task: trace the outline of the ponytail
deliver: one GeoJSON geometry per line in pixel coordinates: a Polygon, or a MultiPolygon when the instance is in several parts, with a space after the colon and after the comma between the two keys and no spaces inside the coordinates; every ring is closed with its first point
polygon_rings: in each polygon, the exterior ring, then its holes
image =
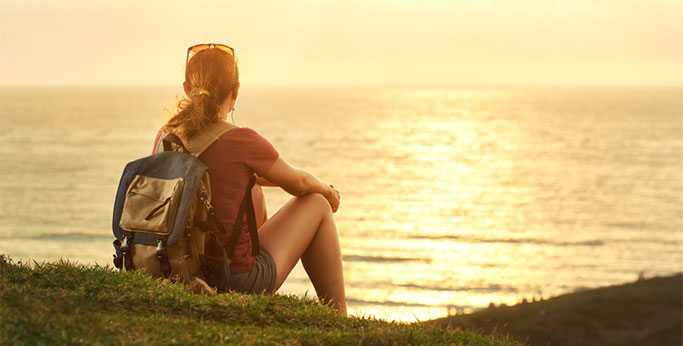
{"type": "Polygon", "coordinates": [[[195,54],[188,63],[186,70],[186,81],[185,87],[187,95],[177,103],[178,112],[167,121],[166,130],[184,139],[189,139],[197,135],[208,125],[220,119],[219,111],[221,106],[233,92],[237,84],[238,77],[234,58],[227,53],[218,49],[206,49],[195,54]]]}

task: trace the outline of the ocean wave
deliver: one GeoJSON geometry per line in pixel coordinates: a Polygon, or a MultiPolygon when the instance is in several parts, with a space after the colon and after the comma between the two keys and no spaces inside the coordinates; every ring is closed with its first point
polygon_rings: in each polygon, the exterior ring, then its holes
{"type": "MultiPolygon", "coordinates": [[[[441,305],[434,305],[412,302],[404,302],[387,300],[383,301],[375,300],[369,300],[358,298],[346,298],[347,304],[356,306],[361,305],[371,305],[394,306],[417,307],[445,307],[441,305]]],[[[461,308],[467,308],[470,306],[464,306],[461,308]]]]}
{"type": "Polygon", "coordinates": [[[468,287],[430,286],[414,284],[404,284],[400,285],[395,286],[424,290],[433,291],[441,291],[456,292],[460,291],[475,292],[499,292],[516,293],[519,291],[517,288],[510,286],[506,286],[494,284],[483,287],[468,287]]]}
{"type": "Polygon", "coordinates": [[[395,257],[370,256],[355,255],[345,255],[342,257],[344,262],[379,262],[383,263],[392,262],[430,262],[430,260],[428,259],[411,258],[395,257]]]}
{"type": "Polygon", "coordinates": [[[446,240],[455,240],[466,243],[497,243],[520,244],[545,245],[560,246],[601,246],[605,245],[605,241],[599,240],[571,241],[561,241],[544,239],[522,238],[484,238],[467,236],[451,235],[425,236],[413,235],[408,237],[412,239],[446,240]]]}
{"type": "Polygon", "coordinates": [[[25,240],[54,241],[81,241],[104,240],[114,240],[113,234],[90,233],[77,232],[73,233],[45,233],[34,235],[27,236],[23,235],[17,236],[6,235],[0,236],[0,239],[25,240]]]}

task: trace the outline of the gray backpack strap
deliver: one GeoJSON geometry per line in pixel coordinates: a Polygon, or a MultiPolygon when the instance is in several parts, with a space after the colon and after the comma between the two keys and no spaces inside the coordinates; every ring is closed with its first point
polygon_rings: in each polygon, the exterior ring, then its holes
{"type": "MultiPolygon", "coordinates": [[[[246,213],[248,229],[250,234],[252,249],[252,256],[258,256],[260,252],[260,247],[258,235],[258,230],[256,225],[255,212],[252,199],[251,190],[255,183],[255,177],[252,176],[246,189],[244,197],[239,208],[237,217],[233,229],[233,231],[226,247],[228,257],[232,259],[237,241],[242,229],[244,217],[246,213]]],[[[219,225],[221,230],[223,228],[219,225]]]]}
{"type": "Polygon", "coordinates": [[[222,121],[217,121],[208,126],[199,134],[184,142],[187,149],[193,156],[198,157],[210,146],[224,134],[237,127],[233,124],[222,121]]]}
{"type": "Polygon", "coordinates": [[[182,140],[176,135],[165,132],[164,131],[160,137],[160,142],[157,146],[157,152],[171,150],[171,143],[175,144],[182,148],[184,152],[188,153],[198,158],[202,153],[225,133],[238,127],[230,123],[223,121],[217,121],[207,126],[200,134],[199,134],[188,140],[182,140]]]}
{"type": "Polygon", "coordinates": [[[159,137],[155,143],[155,150],[153,154],[160,153],[166,151],[171,151],[169,150],[171,149],[167,150],[164,147],[164,138],[169,134],[163,128],[159,137]]]}
{"type": "Polygon", "coordinates": [[[175,144],[182,148],[184,152],[188,152],[188,150],[185,146],[181,139],[176,135],[172,133],[169,133],[164,135],[163,139],[161,140],[163,147],[163,151],[171,151],[172,149],[171,144],[175,144]]]}

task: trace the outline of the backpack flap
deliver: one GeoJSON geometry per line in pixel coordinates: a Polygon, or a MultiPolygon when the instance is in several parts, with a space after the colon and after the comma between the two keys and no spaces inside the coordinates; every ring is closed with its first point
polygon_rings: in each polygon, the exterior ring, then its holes
{"type": "Polygon", "coordinates": [[[121,229],[132,232],[146,232],[168,237],[172,232],[178,206],[181,199],[183,186],[183,178],[169,179],[163,179],[139,175],[137,174],[129,186],[123,208],[120,224],[121,229]]]}
{"type": "Polygon", "coordinates": [[[207,168],[203,163],[193,156],[178,152],[171,151],[159,153],[131,162],[124,169],[119,185],[115,202],[112,223],[113,232],[117,239],[124,240],[124,229],[136,232],[133,242],[139,244],[156,245],[158,239],[157,235],[167,237],[167,245],[172,245],[181,239],[192,204],[201,180],[207,168]],[[163,192],[151,193],[155,188],[163,192]]]}

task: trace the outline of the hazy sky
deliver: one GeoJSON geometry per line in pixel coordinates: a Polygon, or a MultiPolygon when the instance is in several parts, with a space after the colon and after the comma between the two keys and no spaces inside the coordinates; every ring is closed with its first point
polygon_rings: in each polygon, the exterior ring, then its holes
{"type": "Polygon", "coordinates": [[[519,0],[368,0],[364,1],[300,0],[276,1],[243,0],[231,1],[72,1],[1,0],[0,5],[0,84],[176,85],[182,82],[186,48],[193,43],[221,42],[234,47],[240,60],[241,82],[254,85],[273,84],[534,84],[683,85],[683,1],[661,0],[519,0]]]}

